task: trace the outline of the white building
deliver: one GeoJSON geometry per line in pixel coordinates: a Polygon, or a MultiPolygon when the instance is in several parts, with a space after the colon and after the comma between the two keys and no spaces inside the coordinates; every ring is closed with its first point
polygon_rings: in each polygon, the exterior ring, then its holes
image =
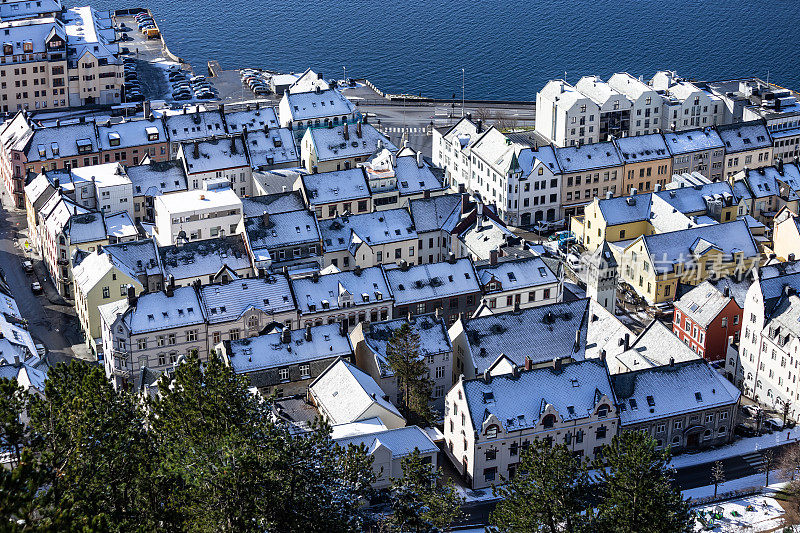
{"type": "Polygon", "coordinates": [[[175,244],[180,240],[194,241],[231,235],[243,232],[242,202],[233,190],[227,187],[210,190],[200,189],[160,196],[155,199],[155,218],[154,235],[160,246],[175,244]]]}
{"type": "Polygon", "coordinates": [[[629,135],[632,107],[632,103],[627,96],[617,91],[613,87],[596,76],[583,76],[576,85],[576,89],[596,103],[599,107],[599,139],[605,141],[617,137],[629,135]]]}
{"type": "Polygon", "coordinates": [[[708,127],[724,123],[726,107],[720,97],[696,85],[681,78],[673,71],[658,71],[649,84],[656,90],[665,92],[666,96],[662,109],[661,123],[663,131],[678,131],[708,127]]]}
{"type": "Polygon", "coordinates": [[[663,104],[661,95],[650,85],[626,72],[616,73],[609,78],[608,85],[620,93],[625,95],[631,103],[629,132],[631,136],[645,135],[660,132],[662,127],[661,118],[663,104]]]}
{"type": "Polygon", "coordinates": [[[536,131],[558,147],[573,146],[577,144],[590,144],[603,140],[600,136],[600,106],[590,98],[582,93],[575,87],[563,80],[551,80],[537,93],[536,102],[536,131]]]}
{"type": "Polygon", "coordinates": [[[248,156],[246,152],[242,136],[228,136],[204,141],[194,141],[190,143],[181,143],[176,158],[182,161],[187,178],[189,190],[202,189],[206,181],[211,180],[225,179],[235,193],[242,197],[252,195],[252,171],[248,156]]]}
{"type": "Polygon", "coordinates": [[[353,122],[357,119],[358,113],[355,105],[346,98],[336,89],[323,90],[319,85],[311,91],[303,92],[284,92],[278,107],[281,126],[300,131],[304,128],[343,124],[347,122],[353,122]]]}

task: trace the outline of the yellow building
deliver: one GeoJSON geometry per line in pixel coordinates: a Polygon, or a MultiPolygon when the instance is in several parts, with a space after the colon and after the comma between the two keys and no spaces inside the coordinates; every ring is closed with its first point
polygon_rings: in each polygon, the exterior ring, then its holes
{"type": "Polygon", "coordinates": [[[800,258],[800,218],[788,208],[784,207],[775,215],[773,230],[773,250],[777,257],[781,261],[786,261],[800,258]]]}
{"type": "Polygon", "coordinates": [[[641,236],[620,251],[620,278],[627,283],[651,304],[674,300],[678,283],[697,285],[707,279],[746,272],[759,264],[760,252],[744,220],[701,226],[669,232],[641,236]]]}
{"type": "Polygon", "coordinates": [[[128,270],[126,266],[113,260],[110,254],[101,251],[90,254],[73,268],[73,275],[75,291],[75,306],[80,323],[84,333],[87,345],[95,354],[102,345],[102,333],[99,306],[125,299],[131,290],[136,297],[144,291],[144,287],[135,274],[128,270]]]}
{"type": "Polygon", "coordinates": [[[595,199],[585,207],[583,216],[572,218],[571,229],[577,238],[589,251],[593,251],[605,241],[611,243],[633,240],[640,236],[668,232],[708,224],[735,220],[738,208],[730,183],[716,182],[703,185],[662,190],[658,184],[656,192],[639,194],[616,198],[595,199]]]}
{"type": "Polygon", "coordinates": [[[652,134],[633,137],[623,137],[614,141],[624,164],[622,175],[622,186],[619,194],[630,194],[650,192],[656,190],[658,186],[664,187],[671,178],[672,172],[672,158],[661,134],[652,134]]]}

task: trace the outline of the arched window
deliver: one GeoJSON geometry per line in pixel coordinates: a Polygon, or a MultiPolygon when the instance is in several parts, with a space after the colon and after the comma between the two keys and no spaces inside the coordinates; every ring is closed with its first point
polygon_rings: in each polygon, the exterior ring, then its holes
{"type": "Polygon", "coordinates": [[[488,438],[492,439],[497,437],[498,433],[498,426],[494,424],[492,424],[486,428],[485,435],[488,438]]]}
{"type": "Polygon", "coordinates": [[[703,438],[708,438],[712,436],[712,430],[708,429],[706,431],[705,429],[703,436],[705,437],[703,438]]]}
{"type": "Polygon", "coordinates": [[[598,417],[603,418],[607,417],[608,414],[610,410],[610,408],[607,404],[603,404],[599,406],[597,411],[598,417]]]}
{"type": "Polygon", "coordinates": [[[674,436],[672,440],[672,444],[676,445],[680,445],[681,441],[681,437],[679,436],[674,436]]]}
{"type": "Polygon", "coordinates": [[[548,414],[543,418],[542,423],[543,427],[546,428],[552,428],[556,420],[556,416],[552,414],[548,414]]]}

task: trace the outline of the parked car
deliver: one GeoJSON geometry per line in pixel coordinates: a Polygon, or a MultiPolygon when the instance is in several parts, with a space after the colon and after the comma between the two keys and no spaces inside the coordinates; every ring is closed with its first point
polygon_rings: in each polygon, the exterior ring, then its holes
{"type": "Polygon", "coordinates": [[[31,290],[34,294],[39,294],[43,292],[43,290],[41,284],[37,281],[35,281],[30,284],[31,290]]]}
{"type": "Polygon", "coordinates": [[[46,347],[43,344],[39,343],[35,343],[35,347],[38,355],[43,358],[46,355],[47,351],[46,347]]]}
{"type": "Polygon", "coordinates": [[[756,430],[750,427],[745,425],[739,424],[734,429],[734,434],[738,436],[745,437],[753,437],[757,434],[756,430]]]}
{"type": "Polygon", "coordinates": [[[583,268],[583,264],[580,257],[572,253],[568,254],[566,259],[567,263],[573,271],[578,271],[583,268]]]}
{"type": "Polygon", "coordinates": [[[27,259],[22,262],[23,270],[27,273],[32,273],[34,270],[33,262],[31,260],[27,259]]]}
{"type": "Polygon", "coordinates": [[[764,421],[764,427],[765,427],[772,431],[779,431],[783,429],[784,425],[783,420],[777,417],[773,417],[764,421]]]}
{"type": "Polygon", "coordinates": [[[746,415],[752,417],[756,417],[761,410],[758,406],[752,405],[744,405],[741,409],[746,415]]]}
{"type": "Polygon", "coordinates": [[[197,76],[192,76],[190,79],[191,82],[196,83],[194,82],[206,81],[206,77],[202,75],[195,75],[197,76]]]}
{"type": "Polygon", "coordinates": [[[173,99],[176,100],[187,100],[191,98],[191,94],[187,92],[179,92],[181,93],[173,94],[173,99]]]}

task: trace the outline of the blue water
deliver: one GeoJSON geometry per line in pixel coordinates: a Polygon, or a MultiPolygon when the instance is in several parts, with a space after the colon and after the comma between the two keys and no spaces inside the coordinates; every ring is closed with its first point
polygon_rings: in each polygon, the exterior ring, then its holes
{"type": "MultiPolygon", "coordinates": [[[[310,66],[327,77],[341,76],[345,65],[348,77],[366,77],[385,90],[441,97],[461,96],[462,66],[465,70],[466,98],[534,99],[536,91],[550,78],[565,76],[574,83],[582,75],[597,74],[605,78],[622,69],[649,79],[657,69],[671,69],[688,78],[715,79],[756,75],[800,90],[800,70],[796,61],[800,34],[800,3],[796,0],[545,0],[528,2],[488,1],[316,0],[229,0],[223,1],[174,0],[150,4],[172,51],[202,70],[209,59],[218,60],[224,68],[259,67],[285,71],[301,71],[310,66]]],[[[132,6],[118,0],[85,0],[101,10],[132,6]]]]}

